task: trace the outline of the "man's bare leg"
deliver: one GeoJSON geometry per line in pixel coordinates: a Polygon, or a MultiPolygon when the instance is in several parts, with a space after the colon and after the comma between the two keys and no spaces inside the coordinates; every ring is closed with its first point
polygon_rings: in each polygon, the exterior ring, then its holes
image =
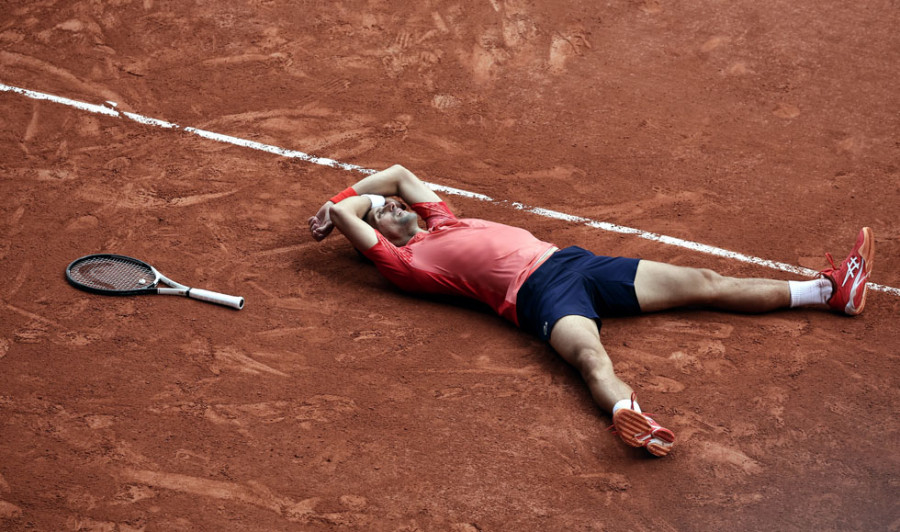
{"type": "MultiPolygon", "coordinates": [[[[709,270],[683,267],[643,260],[639,264],[635,279],[635,288],[642,311],[653,312],[682,306],[699,305],[741,312],[762,312],[788,307],[790,303],[790,290],[786,281],[762,279],[745,279],[725,277],[709,270]]],[[[551,331],[550,344],[563,358],[580,372],[598,406],[610,413],[617,401],[630,398],[633,390],[616,376],[611,360],[601,342],[597,325],[593,319],[572,315],[561,318],[551,331]]]]}
{"type": "Polygon", "coordinates": [[[635,278],[635,290],[642,312],[652,312],[686,306],[702,306],[739,312],[757,313],[790,307],[791,296],[788,282],[768,279],[726,277],[707,269],[701,269],[677,266],[657,262],[642,260],[638,266],[635,278]]]}
{"type": "Polygon", "coordinates": [[[642,413],[634,398],[633,390],[615,375],[611,361],[600,340],[598,327],[594,320],[582,316],[570,315],[562,318],[558,321],[551,332],[550,343],[563,358],[578,370],[588,386],[594,400],[599,406],[608,412],[612,412],[614,424],[621,439],[627,444],[633,447],[643,447],[656,456],[666,456],[671,450],[676,437],[671,431],[660,426],[653,420],[642,413]]]}
{"type": "Polygon", "coordinates": [[[601,342],[597,325],[593,319],[573,315],[564,317],[557,321],[551,332],[550,344],[566,361],[579,371],[587,385],[595,402],[609,413],[618,400],[632,396],[632,389],[615,375],[612,363],[601,342]]]}

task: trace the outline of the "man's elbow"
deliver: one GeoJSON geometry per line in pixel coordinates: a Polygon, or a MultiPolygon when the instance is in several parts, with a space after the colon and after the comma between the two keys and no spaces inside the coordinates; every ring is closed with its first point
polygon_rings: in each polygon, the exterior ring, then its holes
{"type": "Polygon", "coordinates": [[[353,217],[357,217],[354,212],[345,205],[340,203],[331,207],[330,214],[331,220],[338,229],[345,227],[349,219],[353,217]]]}
{"type": "Polygon", "coordinates": [[[390,168],[397,173],[400,182],[412,183],[413,182],[420,182],[419,178],[412,172],[399,164],[395,164],[390,168]]]}

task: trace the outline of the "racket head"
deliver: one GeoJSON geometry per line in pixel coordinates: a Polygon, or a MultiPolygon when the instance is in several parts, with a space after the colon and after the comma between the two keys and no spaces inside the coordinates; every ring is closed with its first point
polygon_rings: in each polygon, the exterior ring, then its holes
{"type": "Polygon", "coordinates": [[[66,267],[66,278],[74,287],[93,293],[112,295],[136,295],[152,293],[156,293],[156,287],[160,279],[160,274],[150,265],[137,259],[127,256],[111,254],[92,254],[77,259],[66,267]]]}

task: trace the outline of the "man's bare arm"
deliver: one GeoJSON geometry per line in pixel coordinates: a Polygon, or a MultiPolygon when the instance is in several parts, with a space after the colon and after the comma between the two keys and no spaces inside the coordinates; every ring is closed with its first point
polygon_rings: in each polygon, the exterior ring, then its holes
{"type": "Polygon", "coordinates": [[[413,173],[400,165],[394,165],[387,169],[371,175],[353,185],[353,189],[359,194],[375,194],[383,196],[398,196],[408,204],[427,202],[438,202],[442,200],[413,173]]]}
{"type": "Polygon", "coordinates": [[[330,208],[330,214],[332,222],[351,243],[355,247],[360,250],[368,250],[378,242],[376,231],[366,222],[362,218],[371,206],[371,200],[365,196],[353,196],[345,199],[330,208]]]}
{"type": "MultiPolygon", "coordinates": [[[[441,201],[440,197],[412,173],[401,165],[394,165],[389,168],[366,177],[356,183],[352,187],[357,194],[374,194],[384,196],[398,196],[408,204],[424,202],[437,202],[441,201]]],[[[308,222],[311,235],[315,240],[320,241],[327,237],[335,227],[331,217],[331,212],[335,204],[328,200],[318,211],[315,216],[309,218],[308,222]]],[[[370,246],[359,248],[364,250],[374,245],[374,241],[370,246]]],[[[358,216],[362,217],[365,213],[364,209],[358,216]]],[[[366,203],[366,210],[370,204],[366,203]]]]}

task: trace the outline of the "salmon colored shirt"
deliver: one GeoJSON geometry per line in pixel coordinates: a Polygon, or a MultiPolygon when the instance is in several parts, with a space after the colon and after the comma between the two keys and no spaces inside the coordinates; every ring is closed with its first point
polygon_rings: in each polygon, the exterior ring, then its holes
{"type": "Polygon", "coordinates": [[[415,203],[410,207],[425,220],[427,231],[416,234],[405,246],[397,247],[376,230],[378,243],[362,253],[373,262],[381,274],[402,289],[417,292],[467,296],[487,304],[503,317],[517,324],[516,299],[519,289],[534,269],[556,248],[551,244],[539,240],[526,230],[478,219],[457,219],[444,202],[415,203]]]}

